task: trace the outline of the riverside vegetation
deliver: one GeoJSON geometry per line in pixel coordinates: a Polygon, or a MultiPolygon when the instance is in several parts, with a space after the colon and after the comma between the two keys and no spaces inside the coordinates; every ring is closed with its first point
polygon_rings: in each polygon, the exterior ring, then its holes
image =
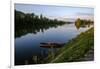
{"type": "MultiPolygon", "coordinates": [[[[48,58],[48,62],[53,63],[66,62],[70,62],[79,61],[77,60],[81,61],[85,61],[83,60],[85,59],[81,60],[78,59],[86,57],[84,56],[87,55],[88,51],[92,49],[91,48],[95,47],[94,46],[94,28],[92,27],[91,29],[87,30],[87,31],[80,34],[75,38],[66,43],[64,47],[59,50],[59,51],[55,56],[55,58],[51,59],[50,55],[48,58]]],[[[89,57],[93,59],[91,60],[95,59],[93,57],[95,56],[93,56],[89,57]]]]}

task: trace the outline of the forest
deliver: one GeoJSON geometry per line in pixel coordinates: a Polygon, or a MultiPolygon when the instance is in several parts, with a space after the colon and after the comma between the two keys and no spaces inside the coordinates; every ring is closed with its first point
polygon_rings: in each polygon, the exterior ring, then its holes
{"type": "MultiPolygon", "coordinates": [[[[41,14],[40,16],[36,15],[33,13],[24,13],[20,11],[15,10],[15,30],[16,34],[15,32],[15,37],[18,37],[22,35],[23,34],[27,33],[28,32],[36,34],[36,33],[40,31],[43,32],[43,31],[52,27],[55,27],[60,26],[65,24],[67,22],[56,20],[58,19],[49,19],[45,17],[41,14]]],[[[67,23],[69,23],[68,21],[67,23]]]]}

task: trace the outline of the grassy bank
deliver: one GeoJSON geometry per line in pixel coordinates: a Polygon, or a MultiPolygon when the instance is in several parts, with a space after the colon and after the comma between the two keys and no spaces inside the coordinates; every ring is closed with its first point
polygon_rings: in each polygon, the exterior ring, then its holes
{"type": "Polygon", "coordinates": [[[85,55],[89,55],[86,53],[90,52],[88,51],[92,49],[90,48],[93,48],[94,44],[94,28],[92,28],[87,31],[83,33],[82,33],[75,38],[71,40],[67,43],[66,42],[65,46],[61,49],[59,51],[53,59],[49,59],[51,58],[49,56],[48,60],[51,64],[52,63],[66,62],[70,62],[79,61],[76,59],[79,59],[85,57],[85,55]]]}

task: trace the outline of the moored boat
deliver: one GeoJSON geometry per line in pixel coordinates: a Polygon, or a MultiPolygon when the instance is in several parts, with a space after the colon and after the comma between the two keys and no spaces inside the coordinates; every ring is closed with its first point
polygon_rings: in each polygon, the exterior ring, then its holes
{"type": "Polygon", "coordinates": [[[47,48],[57,48],[61,47],[66,43],[58,43],[52,42],[49,42],[45,43],[39,43],[41,44],[40,47],[47,48]]]}

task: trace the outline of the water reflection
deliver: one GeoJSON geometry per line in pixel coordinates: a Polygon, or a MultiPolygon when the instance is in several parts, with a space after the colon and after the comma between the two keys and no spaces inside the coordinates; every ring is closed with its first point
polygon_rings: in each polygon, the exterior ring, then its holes
{"type": "MultiPolygon", "coordinates": [[[[66,24],[61,23],[63,24],[53,25],[44,25],[46,26],[42,25],[40,26],[42,27],[38,26],[33,26],[29,27],[31,26],[24,27],[24,26],[20,28],[21,27],[15,28],[15,33],[16,31],[15,35],[15,38],[18,37],[25,35],[28,33],[38,34],[36,33],[41,32],[42,32],[42,33],[47,30],[51,28],[57,28],[57,27],[65,25],[66,24]]],[[[80,24],[82,23],[75,22],[75,26],[77,29],[89,27],[93,24],[92,23],[84,24],[80,24]]]]}
{"type": "Polygon", "coordinates": [[[54,24],[50,23],[52,24],[47,25],[49,24],[45,25],[43,24],[36,26],[32,25],[34,26],[29,26],[25,27],[23,26],[19,27],[15,27],[15,33],[16,31],[15,36],[15,37],[19,37],[28,33],[38,34],[36,33],[41,32],[42,32],[42,33],[48,29],[53,28],[58,28],[56,27],[61,26],[65,24],[66,23],[54,24]]]}
{"type": "Polygon", "coordinates": [[[77,28],[75,24],[73,23],[69,24],[65,23],[67,24],[60,25],[56,25],[56,28],[55,26],[49,27],[49,25],[47,29],[46,25],[44,28],[41,28],[31,29],[34,27],[23,28],[18,30],[17,28],[16,32],[17,34],[15,40],[15,65],[19,65],[32,64],[36,64],[47,63],[46,61],[48,58],[49,57],[53,59],[54,59],[56,55],[55,55],[59,49],[63,47],[64,46],[59,47],[61,46],[57,47],[39,47],[42,45],[39,43],[44,42],[56,42],[65,43],[69,40],[77,36],[77,34],[78,34],[88,29],[85,25],[85,27],[82,27],[80,24],[80,27],[77,31],[76,27],[77,28]],[[41,30],[43,29],[43,33],[41,30]],[[33,32],[35,31],[36,33],[33,32]],[[23,37],[18,37],[21,36],[23,37]]]}

